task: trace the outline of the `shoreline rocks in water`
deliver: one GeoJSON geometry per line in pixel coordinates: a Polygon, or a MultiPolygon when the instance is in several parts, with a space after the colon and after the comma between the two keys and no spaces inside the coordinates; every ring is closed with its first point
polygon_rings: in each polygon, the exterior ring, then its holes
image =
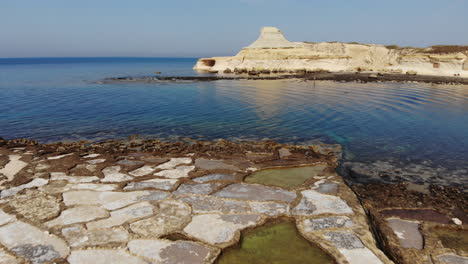
{"type": "Polygon", "coordinates": [[[225,74],[221,75],[203,76],[166,76],[116,77],[110,77],[96,82],[103,84],[122,83],[158,83],[181,82],[207,82],[223,80],[274,80],[297,79],[308,81],[326,81],[349,82],[416,82],[442,84],[468,84],[468,78],[443,76],[419,75],[393,74],[359,73],[352,72],[346,73],[315,73],[311,72],[307,73],[301,72],[296,73],[280,74],[259,74],[251,75],[247,73],[243,74],[229,75],[225,74]]]}
{"type": "MultiPolygon", "coordinates": [[[[403,184],[357,184],[349,187],[341,176],[335,173],[340,155],[335,148],[322,145],[300,146],[281,144],[272,141],[235,143],[223,140],[215,142],[172,142],[133,139],[128,141],[84,142],[41,144],[31,140],[0,140],[0,170],[23,161],[26,165],[2,176],[0,188],[0,231],[1,257],[12,263],[105,263],[213,263],[222,252],[238,245],[244,233],[272,222],[286,220],[296,224],[298,233],[338,263],[462,263],[467,259],[465,240],[467,200],[463,193],[455,188],[429,187],[429,193],[421,193],[408,188],[403,184]],[[263,184],[261,179],[249,184],[243,180],[253,173],[267,169],[303,166],[318,166],[312,177],[303,177],[302,183],[297,181],[287,188],[263,184]]],[[[283,170],[287,178],[288,170],[283,170]]]]}

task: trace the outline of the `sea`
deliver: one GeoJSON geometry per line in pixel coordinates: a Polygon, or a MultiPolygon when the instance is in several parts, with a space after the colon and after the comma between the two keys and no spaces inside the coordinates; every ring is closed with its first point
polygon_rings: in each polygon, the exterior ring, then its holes
{"type": "Polygon", "coordinates": [[[468,86],[418,83],[345,83],[332,81],[276,80],[223,80],[207,82],[168,81],[157,83],[121,83],[105,84],[98,81],[108,77],[145,76],[195,76],[210,75],[192,70],[197,58],[13,58],[0,60],[0,136],[7,139],[20,138],[35,139],[42,143],[83,140],[98,141],[109,139],[124,139],[132,135],[170,140],[178,140],[186,138],[206,140],[226,139],[235,141],[252,140],[274,140],[285,143],[308,144],[319,142],[338,144],[343,146],[345,160],[364,162],[395,159],[407,162],[422,162],[448,168],[466,168],[468,163],[468,86]]]}

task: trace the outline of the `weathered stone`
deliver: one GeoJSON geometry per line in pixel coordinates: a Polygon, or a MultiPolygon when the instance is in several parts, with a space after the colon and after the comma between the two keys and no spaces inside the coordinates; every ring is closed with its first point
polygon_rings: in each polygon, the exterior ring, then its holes
{"type": "Polygon", "coordinates": [[[141,203],[134,204],[122,209],[111,212],[111,216],[109,218],[92,222],[91,222],[86,225],[88,229],[101,229],[108,228],[121,225],[128,221],[135,220],[142,218],[148,217],[154,214],[155,210],[154,206],[147,202],[139,202],[141,203]]]}
{"type": "Polygon", "coordinates": [[[177,191],[174,192],[175,195],[194,194],[206,194],[206,195],[210,194],[215,191],[224,184],[222,183],[214,182],[216,183],[200,183],[202,184],[195,183],[197,184],[191,183],[186,183],[182,184],[178,187],[177,191]]]}
{"type": "Polygon", "coordinates": [[[54,197],[38,191],[29,191],[24,194],[19,195],[15,195],[8,203],[15,211],[31,221],[37,221],[39,222],[44,220],[49,219],[58,215],[60,211],[60,203],[58,199],[54,197]]]}
{"type": "Polygon", "coordinates": [[[129,249],[132,253],[160,264],[199,264],[212,263],[219,253],[219,249],[214,248],[203,245],[204,244],[188,241],[179,241],[157,240],[131,240],[128,245],[129,249]]]}
{"type": "Polygon", "coordinates": [[[170,161],[169,161],[158,166],[155,168],[163,170],[172,169],[180,165],[185,164],[190,164],[192,163],[192,159],[190,158],[171,158],[170,161]]]}
{"type": "Polygon", "coordinates": [[[118,188],[118,185],[114,184],[102,184],[84,183],[81,183],[77,184],[70,184],[66,185],[66,189],[71,190],[84,190],[103,191],[110,191],[114,190],[118,188]]]}
{"type": "Polygon", "coordinates": [[[4,250],[2,249],[0,249],[0,264],[20,264],[20,260],[18,260],[15,256],[11,255],[4,250]]]}
{"type": "Polygon", "coordinates": [[[5,166],[4,168],[0,169],[0,175],[2,174],[6,176],[8,181],[10,181],[14,179],[15,175],[28,165],[27,163],[20,160],[22,156],[18,155],[9,155],[9,161],[5,166]]]}
{"type": "Polygon", "coordinates": [[[25,184],[19,186],[4,190],[0,193],[0,198],[4,199],[2,198],[8,197],[14,195],[23,190],[42,186],[47,184],[48,182],[48,180],[41,178],[36,178],[31,181],[25,184]]]}
{"type": "Polygon", "coordinates": [[[320,181],[315,183],[313,188],[312,189],[320,193],[327,194],[336,194],[338,191],[339,186],[338,183],[322,180],[320,181]]]}
{"type": "Polygon", "coordinates": [[[373,252],[363,245],[361,241],[354,233],[346,232],[328,232],[324,234],[324,237],[332,243],[346,259],[350,264],[372,263],[378,264],[383,263],[373,252]]]}
{"type": "Polygon", "coordinates": [[[13,215],[7,214],[2,210],[0,208],[0,226],[14,221],[16,220],[16,217],[13,215]]]}
{"type": "Polygon", "coordinates": [[[191,208],[187,205],[178,201],[167,200],[160,203],[158,207],[158,212],[155,216],[142,220],[130,224],[130,229],[134,232],[143,236],[148,237],[159,237],[166,234],[181,230],[191,219],[191,208]]]}
{"type": "Polygon", "coordinates": [[[122,227],[111,228],[101,229],[87,230],[80,226],[73,226],[73,227],[62,228],[62,234],[68,242],[70,246],[74,247],[97,246],[105,245],[111,243],[125,243],[128,241],[129,237],[127,230],[122,227]]]}
{"type": "Polygon", "coordinates": [[[67,153],[69,154],[65,154],[56,156],[52,156],[47,158],[49,160],[56,160],[61,159],[65,157],[73,155],[75,153],[67,153]]]}
{"type": "Polygon", "coordinates": [[[105,182],[117,182],[128,181],[133,179],[134,178],[130,176],[119,172],[121,168],[119,167],[121,166],[113,166],[103,169],[102,172],[105,177],[100,181],[105,182]]]}
{"type": "Polygon", "coordinates": [[[452,254],[445,254],[437,257],[440,262],[440,264],[468,264],[468,257],[465,257],[452,254]]]}
{"type": "Polygon", "coordinates": [[[209,174],[204,176],[198,177],[193,179],[194,182],[200,183],[204,183],[212,181],[234,181],[236,180],[236,176],[232,174],[225,174],[219,173],[215,173],[213,174],[209,174]]]}
{"type": "Polygon", "coordinates": [[[139,182],[131,182],[127,184],[124,188],[124,190],[136,190],[148,188],[153,188],[163,190],[170,190],[177,184],[178,180],[176,179],[152,179],[148,180],[139,182]]]}
{"type": "Polygon", "coordinates": [[[108,217],[109,215],[108,211],[104,209],[99,206],[87,205],[82,205],[84,206],[79,206],[67,209],[61,212],[60,216],[46,223],[47,226],[68,225],[83,222],[88,222],[100,218],[108,217]]]}
{"type": "Polygon", "coordinates": [[[329,217],[313,219],[307,219],[303,220],[301,224],[303,227],[305,232],[310,232],[332,228],[346,228],[353,227],[354,225],[353,221],[349,218],[345,216],[332,216],[334,217],[329,217]]]}
{"type": "Polygon", "coordinates": [[[244,228],[257,225],[261,220],[261,215],[255,215],[243,214],[233,215],[206,214],[204,215],[197,215],[193,217],[191,222],[183,230],[190,236],[196,238],[212,245],[225,246],[231,245],[238,240],[240,234],[240,230],[244,229],[244,228]]]}
{"type": "Polygon", "coordinates": [[[51,172],[50,175],[51,175],[50,180],[52,181],[65,180],[71,183],[88,183],[90,182],[99,180],[99,178],[95,176],[67,176],[65,173],[61,172],[51,172]]]}
{"type": "Polygon", "coordinates": [[[84,158],[88,159],[89,158],[95,158],[100,156],[100,154],[92,153],[94,154],[89,154],[83,157],[84,158]]]}
{"type": "Polygon", "coordinates": [[[107,160],[105,159],[94,159],[92,160],[85,161],[89,164],[94,165],[105,162],[107,160]]]}
{"type": "Polygon", "coordinates": [[[139,257],[133,256],[126,251],[122,249],[90,249],[88,250],[76,250],[72,251],[70,255],[67,259],[70,264],[91,264],[89,263],[98,264],[110,264],[108,263],[117,264],[150,264],[139,257]]]}
{"type": "Polygon", "coordinates": [[[68,255],[69,250],[67,244],[61,239],[53,235],[51,235],[33,226],[20,221],[17,221],[0,227],[0,242],[11,251],[20,256],[27,259],[33,263],[43,263],[58,258],[63,258],[68,255]]]}
{"type": "Polygon", "coordinates": [[[250,206],[248,202],[225,199],[209,196],[200,196],[188,195],[190,196],[178,197],[179,201],[180,200],[191,205],[194,213],[222,213],[226,214],[231,213],[231,214],[242,213],[246,213],[250,212],[250,206]]]}
{"type": "Polygon", "coordinates": [[[423,238],[419,230],[419,222],[413,221],[404,220],[396,218],[387,219],[388,224],[392,229],[395,234],[398,238],[402,247],[405,248],[410,248],[423,249],[423,238]]]}
{"type": "Polygon", "coordinates": [[[251,209],[253,213],[257,213],[264,214],[269,216],[273,216],[288,215],[289,213],[289,205],[287,204],[272,202],[249,202],[251,209]]]}
{"type": "Polygon", "coordinates": [[[306,190],[301,192],[302,196],[303,196],[300,202],[292,211],[293,215],[305,215],[303,216],[311,215],[315,215],[327,213],[336,214],[348,214],[353,213],[352,209],[347,205],[347,203],[340,198],[336,196],[322,194],[318,192],[311,190],[306,190]]]}
{"type": "Polygon", "coordinates": [[[288,149],[284,148],[280,148],[278,151],[278,153],[281,159],[285,158],[286,157],[291,156],[292,154],[288,149]]]}
{"type": "Polygon", "coordinates": [[[188,177],[188,174],[196,167],[194,166],[180,166],[174,169],[170,169],[161,171],[155,174],[157,176],[169,178],[173,178],[174,179],[188,177]]]}
{"type": "Polygon", "coordinates": [[[139,177],[153,173],[155,169],[151,166],[146,165],[130,172],[129,173],[130,175],[135,177],[139,177]]]}
{"type": "Polygon", "coordinates": [[[195,166],[198,168],[206,170],[225,170],[238,171],[239,169],[238,167],[226,163],[222,160],[212,160],[201,158],[195,160],[195,166]]]}
{"type": "Polygon", "coordinates": [[[288,191],[278,188],[264,186],[260,185],[248,184],[233,184],[228,186],[220,191],[214,194],[214,196],[226,198],[230,198],[243,200],[264,201],[278,201],[291,202],[295,200],[296,196],[295,192],[288,191]]]}
{"type": "Polygon", "coordinates": [[[145,191],[123,192],[105,192],[83,191],[71,191],[63,193],[63,200],[64,204],[68,206],[75,205],[100,205],[109,210],[114,210],[128,205],[139,201],[160,200],[165,198],[169,196],[169,193],[160,191],[145,191]]]}
{"type": "Polygon", "coordinates": [[[121,165],[127,167],[135,167],[143,165],[144,163],[143,161],[137,160],[122,159],[115,163],[119,165],[121,165]]]}

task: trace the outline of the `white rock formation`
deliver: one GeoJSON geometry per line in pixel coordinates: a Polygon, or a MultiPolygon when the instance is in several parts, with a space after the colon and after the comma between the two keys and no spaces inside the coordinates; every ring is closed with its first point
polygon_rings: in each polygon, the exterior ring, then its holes
{"type": "Polygon", "coordinates": [[[273,27],[266,27],[261,30],[260,37],[254,43],[243,49],[236,55],[232,57],[201,58],[194,67],[195,70],[222,72],[228,69],[232,71],[237,70],[258,71],[267,70],[275,72],[284,72],[302,70],[315,71],[324,70],[334,72],[374,71],[392,73],[402,73],[413,72],[423,75],[431,75],[450,76],[459,75],[468,78],[468,52],[449,53],[445,54],[433,53],[428,52],[429,50],[407,48],[399,49],[390,49],[382,45],[366,44],[355,44],[331,42],[324,43],[292,42],[288,41],[278,29],[273,27]]]}

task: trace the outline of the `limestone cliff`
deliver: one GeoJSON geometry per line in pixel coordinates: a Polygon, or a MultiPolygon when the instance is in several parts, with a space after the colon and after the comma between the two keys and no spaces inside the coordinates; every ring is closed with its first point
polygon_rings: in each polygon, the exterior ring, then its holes
{"type": "Polygon", "coordinates": [[[243,49],[236,55],[232,57],[223,57],[203,58],[198,61],[193,69],[217,72],[232,71],[263,71],[278,72],[301,71],[320,71],[343,72],[366,71],[386,72],[449,76],[461,76],[468,77],[468,49],[463,49],[459,51],[437,52],[431,48],[424,49],[408,48],[388,48],[382,45],[367,44],[329,43],[289,42],[278,29],[273,27],[266,27],[261,30],[260,37],[254,43],[243,49]]]}

